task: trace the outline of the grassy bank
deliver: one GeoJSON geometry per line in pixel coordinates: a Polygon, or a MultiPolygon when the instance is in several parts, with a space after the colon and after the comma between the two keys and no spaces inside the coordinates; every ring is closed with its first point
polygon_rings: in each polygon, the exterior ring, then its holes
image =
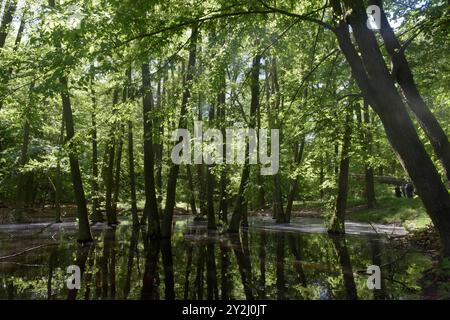
{"type": "Polygon", "coordinates": [[[418,229],[423,228],[431,222],[422,204],[421,200],[417,197],[415,199],[387,197],[378,199],[376,208],[370,209],[363,206],[350,207],[347,215],[347,219],[355,221],[365,222],[380,223],[386,224],[391,223],[402,223],[403,226],[408,229],[418,229]]]}

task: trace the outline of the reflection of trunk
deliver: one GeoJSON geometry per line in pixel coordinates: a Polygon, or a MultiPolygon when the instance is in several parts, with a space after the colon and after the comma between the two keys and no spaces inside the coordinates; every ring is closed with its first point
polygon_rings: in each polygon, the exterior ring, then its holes
{"type": "Polygon", "coordinates": [[[145,248],[146,253],[145,268],[143,278],[143,282],[141,294],[141,300],[159,300],[159,280],[158,263],[159,257],[160,245],[158,241],[148,241],[146,236],[143,235],[143,241],[147,241],[145,248]]]}
{"type": "Polygon", "coordinates": [[[57,257],[57,253],[58,253],[56,249],[53,249],[50,255],[49,262],[49,274],[47,284],[47,300],[51,300],[53,295],[52,290],[53,270],[56,263],[57,257]]]}
{"type": "Polygon", "coordinates": [[[187,259],[185,276],[184,289],[184,300],[188,300],[189,298],[189,280],[192,269],[193,248],[192,244],[188,243],[187,245],[188,247],[186,252],[187,254],[187,259]]]}
{"type": "Polygon", "coordinates": [[[240,272],[241,279],[245,294],[247,300],[254,300],[253,289],[252,291],[251,270],[251,266],[250,257],[245,254],[239,235],[231,235],[231,241],[233,246],[233,250],[235,254],[236,260],[238,264],[239,274],[240,272]]]}
{"type": "Polygon", "coordinates": [[[196,291],[193,295],[197,294],[196,295],[197,300],[202,300],[203,298],[204,273],[205,257],[205,246],[199,244],[198,249],[198,253],[196,267],[197,267],[196,274],[195,282],[194,283],[196,291]]]}
{"type": "MultiPolygon", "coordinates": [[[[290,186],[287,205],[286,208],[286,222],[290,222],[293,203],[298,191],[299,181],[299,176],[295,176],[290,186]]],[[[297,170],[300,165],[303,157],[304,148],[305,144],[305,136],[303,136],[299,146],[296,142],[295,151],[294,162],[297,170]]],[[[323,167],[321,165],[321,174],[320,179],[323,180],[323,167]]],[[[319,183],[323,184],[323,181],[319,183]]],[[[322,188],[321,191],[322,193],[322,188]]]]}
{"type": "Polygon", "coordinates": [[[340,164],[339,168],[338,187],[338,195],[337,195],[334,214],[331,220],[331,224],[329,232],[334,233],[345,233],[345,215],[347,203],[348,184],[349,166],[350,161],[349,156],[349,152],[351,140],[352,126],[351,119],[352,121],[352,113],[347,110],[345,122],[345,130],[343,140],[342,150],[340,164]]]}
{"type": "MultiPolygon", "coordinates": [[[[446,256],[450,256],[450,221],[447,217],[450,210],[450,197],[435,167],[421,142],[402,100],[389,73],[373,32],[366,28],[367,15],[362,1],[346,1],[347,5],[351,8],[346,15],[346,21],[350,22],[361,56],[357,51],[350,37],[347,23],[341,20],[334,30],[342,51],[351,67],[353,76],[367,101],[380,117],[386,132],[387,136],[401,163],[408,173],[418,192],[428,213],[440,236],[442,244],[442,253],[446,256]]],[[[336,18],[343,16],[340,1],[332,0],[332,4],[336,18]]]]}
{"type": "Polygon", "coordinates": [[[91,283],[93,276],[95,256],[95,246],[93,245],[90,250],[88,254],[88,263],[89,273],[86,274],[85,281],[85,289],[84,300],[89,300],[91,291],[91,283]]]}
{"type": "Polygon", "coordinates": [[[372,264],[380,267],[381,277],[381,288],[379,289],[374,289],[373,292],[375,301],[376,300],[385,300],[388,298],[386,294],[384,278],[384,271],[386,270],[381,269],[382,263],[381,254],[380,241],[379,237],[374,239],[373,238],[369,241],[370,245],[372,254],[372,264]]]}
{"type": "Polygon", "coordinates": [[[387,19],[381,0],[371,0],[370,3],[379,6],[381,8],[381,28],[380,33],[384,41],[385,47],[391,58],[393,66],[392,75],[394,79],[398,82],[407,100],[409,106],[415,115],[424,131],[427,135],[436,154],[445,169],[447,180],[450,181],[450,144],[444,131],[420,94],[414,79],[409,65],[405,55],[405,51],[408,43],[401,45],[387,19]]]}
{"type": "Polygon", "coordinates": [[[161,243],[161,249],[164,272],[165,292],[165,300],[175,300],[174,281],[174,275],[173,262],[172,249],[170,239],[163,239],[161,243]]]}
{"type": "Polygon", "coordinates": [[[143,223],[147,222],[148,234],[149,237],[155,237],[160,235],[160,225],[158,207],[156,196],[156,189],[154,175],[154,160],[152,120],[151,114],[153,110],[154,106],[150,74],[150,68],[149,64],[142,64],[143,101],[144,125],[144,170],[145,192],[145,206],[141,222],[143,223]]]}
{"type": "Polygon", "coordinates": [[[285,233],[277,233],[277,240],[276,263],[276,274],[277,300],[284,300],[286,295],[286,287],[285,274],[284,276],[285,270],[285,233]]]}
{"type": "Polygon", "coordinates": [[[224,300],[230,300],[231,298],[231,290],[232,282],[230,278],[229,272],[230,262],[229,252],[229,248],[221,245],[220,249],[221,257],[221,299],[224,300]]]}
{"type": "Polygon", "coordinates": [[[291,251],[295,259],[294,264],[295,269],[298,274],[299,278],[299,281],[303,287],[307,287],[307,283],[305,274],[303,269],[302,262],[302,257],[300,253],[300,248],[297,244],[295,240],[295,236],[292,234],[288,234],[288,243],[291,251]]]}
{"type": "MultiPolygon", "coordinates": [[[[106,209],[107,221],[109,225],[113,225],[117,224],[117,213],[114,211],[112,195],[113,197],[114,173],[114,166],[116,141],[115,137],[116,129],[115,123],[111,126],[107,143],[107,153],[108,157],[107,159],[108,163],[106,171],[106,177],[105,185],[106,189],[105,198],[105,205],[106,209]]],[[[116,106],[118,102],[119,94],[118,89],[115,89],[113,96],[113,114],[117,113],[116,112],[116,106]]]]}
{"type": "MultiPolygon", "coordinates": [[[[241,176],[241,180],[232,216],[228,230],[229,233],[237,233],[239,229],[242,220],[246,221],[247,211],[247,201],[246,196],[248,185],[250,172],[249,161],[249,147],[246,143],[245,154],[245,161],[241,176]]],[[[259,104],[260,86],[259,81],[261,57],[258,53],[254,58],[253,61],[251,73],[251,94],[250,116],[249,128],[255,128],[255,117],[259,104]]]]}
{"type": "Polygon", "coordinates": [[[210,300],[219,299],[218,289],[217,282],[217,274],[215,256],[215,246],[213,242],[208,242],[206,250],[207,250],[206,255],[207,278],[207,299],[210,300]]]}
{"type": "Polygon", "coordinates": [[[266,252],[267,240],[267,236],[266,232],[263,231],[260,235],[260,239],[259,254],[258,254],[260,265],[260,277],[258,283],[258,299],[262,300],[267,298],[266,297],[266,252]]]}
{"type": "Polygon", "coordinates": [[[109,253],[108,255],[109,257],[109,267],[108,265],[109,271],[110,293],[110,299],[115,299],[116,297],[116,240],[116,233],[115,229],[107,229],[105,232],[105,236],[104,240],[107,244],[108,249],[109,253]]]}
{"type": "Polygon", "coordinates": [[[354,300],[358,299],[357,295],[357,291],[355,282],[349,253],[346,244],[346,240],[344,236],[330,236],[337,254],[340,266],[342,270],[343,278],[344,285],[347,299],[354,300]]]}
{"type": "MultiPolygon", "coordinates": [[[[86,262],[89,254],[90,251],[91,253],[91,245],[87,246],[78,246],[77,249],[77,253],[76,262],[73,264],[80,268],[80,271],[81,283],[83,283],[82,279],[85,269],[86,262]]],[[[67,300],[76,300],[78,289],[69,289],[68,291],[67,300]]]]}
{"type": "Polygon", "coordinates": [[[131,278],[133,269],[134,257],[138,248],[137,245],[138,245],[139,233],[140,230],[136,228],[133,228],[130,240],[130,244],[128,256],[127,269],[124,287],[124,299],[127,299],[131,288],[131,278]]]}
{"type": "MultiPolygon", "coordinates": [[[[178,127],[179,129],[186,128],[186,122],[185,115],[187,111],[188,104],[191,95],[190,91],[190,87],[194,78],[194,72],[196,61],[196,52],[198,32],[198,26],[196,25],[192,27],[190,43],[189,58],[186,78],[184,85],[184,89],[180,114],[180,118],[178,127]]],[[[172,164],[169,171],[167,186],[166,200],[162,232],[163,237],[171,237],[172,227],[173,213],[175,205],[176,187],[179,171],[179,165],[172,164]]]]}

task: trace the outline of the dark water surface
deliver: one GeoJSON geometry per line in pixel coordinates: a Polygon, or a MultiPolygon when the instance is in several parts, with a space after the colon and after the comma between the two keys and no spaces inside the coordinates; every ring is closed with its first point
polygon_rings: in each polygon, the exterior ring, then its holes
{"type": "Polygon", "coordinates": [[[76,245],[76,230],[73,223],[66,223],[45,228],[46,224],[0,226],[0,299],[244,299],[419,299],[421,291],[417,281],[425,270],[431,266],[430,260],[424,253],[412,248],[397,248],[383,232],[390,234],[402,234],[402,229],[351,223],[347,224],[348,235],[344,237],[331,237],[325,233],[321,221],[316,219],[296,219],[292,225],[275,226],[270,220],[252,220],[252,226],[238,236],[208,234],[204,224],[192,222],[191,218],[177,217],[173,240],[145,243],[145,228],[134,230],[126,220],[114,230],[99,224],[92,229],[96,243],[83,248],[76,245]],[[68,290],[66,285],[67,269],[71,265],[79,265],[83,273],[80,290],[68,290]],[[366,283],[368,278],[366,270],[369,265],[381,266],[381,290],[369,290],[366,283]]]}

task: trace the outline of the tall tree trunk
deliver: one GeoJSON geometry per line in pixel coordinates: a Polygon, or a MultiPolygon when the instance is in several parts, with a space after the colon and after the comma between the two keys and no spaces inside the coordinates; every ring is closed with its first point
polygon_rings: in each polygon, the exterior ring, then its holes
{"type": "Polygon", "coordinates": [[[402,46],[389,23],[387,17],[383,8],[383,4],[381,0],[370,0],[369,3],[381,7],[381,26],[380,33],[384,41],[385,47],[391,58],[393,68],[392,72],[392,76],[399,84],[410,108],[416,117],[420,125],[428,137],[436,155],[440,161],[445,171],[448,182],[450,183],[450,145],[447,135],[425,102],[418,89],[409,65],[405,55],[406,47],[410,44],[407,42],[402,46]]]}
{"type": "MultiPolygon", "coordinates": [[[[247,201],[246,196],[250,172],[249,161],[249,147],[246,143],[245,154],[245,159],[244,166],[242,171],[241,180],[232,216],[228,230],[229,233],[238,233],[242,218],[246,211],[247,201]]],[[[259,79],[261,60],[261,55],[257,54],[253,60],[251,74],[251,100],[249,120],[249,127],[254,129],[256,112],[259,106],[260,86],[259,79]]]]}
{"type": "MultiPolygon", "coordinates": [[[[113,226],[117,224],[117,216],[113,206],[113,199],[114,173],[114,167],[115,153],[116,141],[115,136],[117,127],[114,122],[110,129],[107,148],[108,162],[106,170],[105,191],[105,206],[108,225],[113,226]]],[[[119,94],[118,89],[115,89],[113,95],[113,114],[117,113],[116,106],[118,102],[119,94]]]]}
{"type": "Polygon", "coordinates": [[[156,191],[154,175],[155,170],[154,165],[153,134],[151,113],[154,107],[153,95],[152,91],[151,82],[150,69],[149,64],[145,63],[142,66],[143,101],[144,125],[144,169],[145,191],[145,205],[142,220],[143,223],[147,219],[148,236],[152,238],[160,236],[160,225],[158,207],[156,196],[156,191]]]}
{"type": "Polygon", "coordinates": [[[345,130],[343,138],[342,150],[341,155],[339,168],[338,187],[338,192],[333,216],[331,219],[331,225],[329,229],[329,233],[345,233],[345,216],[347,204],[348,185],[349,167],[350,160],[349,153],[350,145],[351,141],[352,127],[352,113],[349,109],[346,112],[345,126],[345,130]]]}
{"type": "Polygon", "coordinates": [[[380,118],[384,126],[387,136],[401,163],[414,183],[418,193],[441,238],[442,246],[442,253],[446,256],[450,256],[450,221],[448,217],[450,210],[450,197],[438,173],[419,138],[400,96],[390,75],[373,33],[366,26],[367,16],[362,1],[345,1],[352,10],[346,20],[350,22],[356,41],[361,52],[360,56],[351,41],[347,23],[340,19],[342,12],[340,1],[334,0],[331,3],[335,13],[335,17],[339,24],[334,30],[338,40],[341,50],[352,69],[352,73],[365,98],[380,118]]]}
{"type": "MultiPolygon", "coordinates": [[[[79,166],[78,157],[74,150],[69,150],[69,159],[73,186],[78,215],[78,242],[83,243],[92,241],[92,238],[89,223],[88,213],[85,195],[83,187],[81,174],[79,166]]],[[[64,119],[66,126],[66,135],[68,143],[70,144],[74,136],[74,127],[72,111],[70,97],[68,91],[68,79],[63,75],[60,79],[60,84],[62,88],[61,96],[62,100],[64,119]]]]}
{"type": "Polygon", "coordinates": [[[189,196],[189,200],[191,209],[191,213],[196,217],[198,216],[198,214],[196,206],[195,195],[193,179],[191,171],[191,165],[186,165],[186,171],[188,184],[189,192],[190,192],[189,196]]]}
{"type": "MultiPolygon", "coordinates": [[[[185,117],[189,100],[191,96],[190,87],[194,78],[194,74],[196,62],[196,53],[198,33],[198,26],[196,25],[192,27],[190,42],[189,58],[186,77],[184,85],[184,89],[180,114],[180,118],[178,128],[186,128],[186,121],[185,117]]],[[[172,164],[169,171],[167,187],[166,200],[162,230],[162,235],[165,237],[170,237],[172,232],[172,227],[173,213],[175,205],[176,191],[176,187],[179,170],[179,165],[175,164],[172,164]]],[[[176,142],[179,143],[182,139],[180,136],[180,141],[176,142]]]]}

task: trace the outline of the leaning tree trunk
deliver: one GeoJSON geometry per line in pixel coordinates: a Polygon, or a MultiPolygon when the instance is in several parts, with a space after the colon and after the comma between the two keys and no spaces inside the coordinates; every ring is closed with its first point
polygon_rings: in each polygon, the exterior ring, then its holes
{"type": "Polygon", "coordinates": [[[349,109],[346,112],[345,126],[345,130],[343,138],[343,142],[339,167],[338,180],[338,192],[333,217],[332,215],[329,231],[331,233],[345,233],[345,216],[347,203],[349,167],[350,160],[349,156],[350,142],[351,144],[352,124],[351,122],[352,118],[352,113],[349,109]]]}
{"type": "Polygon", "coordinates": [[[421,142],[400,96],[390,75],[373,33],[366,27],[367,15],[362,1],[346,0],[346,4],[353,10],[346,20],[350,22],[356,41],[361,52],[361,57],[350,39],[347,22],[341,20],[342,14],[342,8],[339,0],[332,0],[332,4],[338,25],[334,30],[338,40],[341,50],[351,67],[353,75],[365,98],[379,116],[385,129],[387,136],[401,163],[411,178],[423,203],[441,238],[443,248],[442,252],[446,256],[450,256],[450,222],[448,218],[450,211],[450,197],[434,165],[421,142]]]}
{"type": "MultiPolygon", "coordinates": [[[[249,161],[249,145],[246,143],[245,154],[245,159],[244,166],[242,171],[241,180],[236,200],[228,230],[229,233],[238,233],[243,214],[246,214],[246,208],[247,204],[246,193],[248,186],[250,172],[249,161]]],[[[259,106],[260,87],[259,80],[261,60],[261,55],[257,54],[253,60],[251,74],[251,99],[249,124],[250,128],[255,128],[255,120],[256,112],[259,106]]]]}
{"type": "Polygon", "coordinates": [[[389,23],[384,10],[383,5],[381,0],[370,0],[369,3],[381,7],[381,26],[380,33],[384,41],[385,47],[391,58],[393,67],[392,76],[399,84],[410,108],[416,117],[420,125],[428,137],[436,155],[440,161],[445,171],[447,179],[450,183],[450,144],[447,135],[425,102],[418,89],[409,65],[405,55],[405,50],[409,43],[407,42],[402,46],[389,23]]]}
{"type": "MultiPolygon", "coordinates": [[[[194,78],[194,71],[196,63],[196,53],[198,33],[198,26],[194,25],[192,28],[190,41],[189,58],[186,77],[184,85],[184,89],[180,114],[180,118],[178,128],[186,128],[186,121],[185,116],[187,112],[188,103],[191,96],[190,87],[194,78]]],[[[166,199],[163,224],[162,229],[162,237],[170,237],[172,230],[173,213],[175,205],[176,191],[176,187],[179,171],[179,165],[173,163],[170,168],[168,177],[166,199]]],[[[182,137],[177,143],[181,142],[182,137]]]]}

